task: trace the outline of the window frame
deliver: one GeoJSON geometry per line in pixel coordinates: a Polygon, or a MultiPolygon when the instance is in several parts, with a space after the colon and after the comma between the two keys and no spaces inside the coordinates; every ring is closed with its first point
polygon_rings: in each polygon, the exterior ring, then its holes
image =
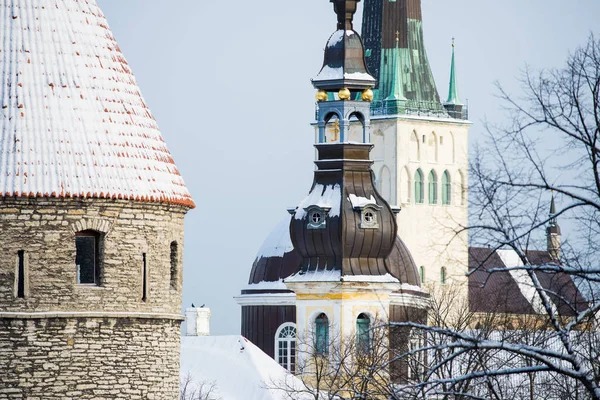
{"type": "Polygon", "coordinates": [[[329,353],[329,330],[330,328],[328,315],[321,311],[316,317],[314,321],[314,330],[315,334],[314,343],[315,353],[318,355],[327,356],[329,353]]]}
{"type": "Polygon", "coordinates": [[[76,284],[83,286],[102,286],[103,270],[103,235],[101,232],[93,230],[83,230],[75,233],[75,241],[76,253],[75,257],[76,273],[76,284]],[[78,238],[90,238],[94,238],[94,247],[93,262],[94,260],[93,272],[94,282],[81,282],[81,269],[80,264],[77,264],[78,258],[77,242],[78,238]]]}
{"type": "Polygon", "coordinates": [[[414,185],[415,191],[414,196],[415,200],[415,204],[424,204],[424,177],[422,172],[420,168],[415,171],[414,180],[414,185]]]}
{"type": "Polygon", "coordinates": [[[296,324],[292,322],[286,322],[279,326],[274,337],[274,358],[276,362],[284,368],[292,373],[295,373],[297,357],[297,331],[296,324]],[[293,328],[293,336],[281,337],[282,333],[290,328],[293,328]],[[285,359],[282,365],[282,356],[280,352],[281,343],[285,346],[286,354],[283,356],[285,359]]]}
{"type": "Polygon", "coordinates": [[[368,313],[362,312],[357,315],[355,322],[356,336],[356,348],[358,352],[362,354],[367,353],[370,351],[372,339],[371,334],[371,318],[368,313]],[[360,320],[365,321],[367,322],[359,322],[360,320]]]}
{"type": "Polygon", "coordinates": [[[427,179],[428,193],[428,204],[433,205],[438,204],[438,186],[437,175],[433,169],[432,169],[429,174],[427,179]]]}
{"type": "Polygon", "coordinates": [[[450,174],[448,170],[447,171],[446,169],[442,175],[442,181],[441,179],[442,185],[442,204],[445,205],[451,205],[452,201],[452,183],[450,174]]]}

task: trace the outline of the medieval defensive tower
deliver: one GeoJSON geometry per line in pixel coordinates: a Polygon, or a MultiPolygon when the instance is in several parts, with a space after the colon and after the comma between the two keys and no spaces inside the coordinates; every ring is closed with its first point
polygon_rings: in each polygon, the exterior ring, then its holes
{"type": "Polygon", "coordinates": [[[95,0],[61,0],[50,2],[39,0],[0,0],[0,399],[174,399],[178,397],[179,375],[181,287],[184,216],[194,205],[153,118],[142,97],[134,77],[95,0]]]}

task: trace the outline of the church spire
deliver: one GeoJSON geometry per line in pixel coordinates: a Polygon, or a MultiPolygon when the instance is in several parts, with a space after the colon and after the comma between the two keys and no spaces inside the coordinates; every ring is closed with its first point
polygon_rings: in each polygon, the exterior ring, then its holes
{"type": "Polygon", "coordinates": [[[559,260],[561,253],[561,230],[558,224],[554,192],[552,192],[552,196],[551,200],[549,216],[549,223],[546,230],[547,238],[547,250],[550,256],[554,260],[559,260]]]}
{"type": "Polygon", "coordinates": [[[402,113],[404,108],[405,103],[407,100],[404,95],[404,91],[402,75],[400,54],[398,45],[399,41],[399,30],[396,33],[396,44],[393,55],[394,67],[392,73],[392,82],[389,96],[385,99],[386,103],[386,108],[389,114],[395,114],[402,113]]]}
{"type": "Polygon", "coordinates": [[[450,76],[448,96],[447,100],[443,104],[450,117],[459,119],[463,119],[466,114],[466,110],[463,103],[460,100],[458,96],[458,90],[456,80],[455,55],[455,45],[454,38],[452,38],[452,54],[451,61],[450,76]]]}
{"type": "Polygon", "coordinates": [[[454,44],[455,39],[453,37],[452,42],[452,52],[451,65],[449,86],[449,90],[448,97],[445,104],[463,105],[458,96],[458,91],[456,81],[455,58],[455,42],[454,44]]]}

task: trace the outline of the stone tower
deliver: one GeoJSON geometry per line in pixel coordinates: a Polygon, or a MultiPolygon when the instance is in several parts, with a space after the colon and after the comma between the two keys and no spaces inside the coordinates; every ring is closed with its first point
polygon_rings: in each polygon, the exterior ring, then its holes
{"type": "MultiPolygon", "coordinates": [[[[454,52],[453,46],[448,100],[441,102],[429,64],[423,38],[423,21],[420,0],[365,0],[363,16],[363,36],[368,69],[379,82],[373,90],[371,125],[371,141],[374,145],[372,156],[377,189],[387,201],[402,208],[397,218],[399,235],[404,239],[416,262],[422,279],[426,284],[437,283],[464,282],[468,259],[468,247],[466,234],[455,236],[455,232],[459,227],[467,225],[468,209],[468,130],[471,124],[467,119],[467,110],[458,98],[454,52]]],[[[350,140],[357,141],[360,135],[360,125],[355,123],[350,129],[350,140]]]]}
{"type": "Polygon", "coordinates": [[[155,122],[140,93],[134,77],[95,1],[62,0],[50,3],[40,0],[0,0],[0,181],[0,399],[174,399],[178,397],[184,216],[194,205],[155,122]]]}

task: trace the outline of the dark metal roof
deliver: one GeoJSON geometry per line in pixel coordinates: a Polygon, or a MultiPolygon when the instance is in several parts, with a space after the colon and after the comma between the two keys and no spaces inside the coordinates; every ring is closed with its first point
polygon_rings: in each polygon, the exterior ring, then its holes
{"type": "Polygon", "coordinates": [[[386,264],[391,275],[399,280],[403,284],[407,284],[420,287],[421,283],[418,269],[410,252],[401,238],[397,235],[392,251],[386,260],[386,264]]]}
{"type": "MultiPolygon", "coordinates": [[[[517,283],[510,272],[501,270],[510,267],[515,267],[505,265],[499,255],[491,249],[471,247],[469,251],[469,270],[471,274],[469,278],[469,307],[472,312],[523,314],[536,314],[534,307],[523,295],[517,283]]],[[[562,272],[550,272],[535,270],[534,272],[540,283],[556,307],[559,314],[565,316],[572,316],[588,307],[588,303],[569,275],[562,272]]],[[[540,266],[555,263],[550,256],[547,251],[528,251],[527,256],[530,264],[540,266]]]]}

